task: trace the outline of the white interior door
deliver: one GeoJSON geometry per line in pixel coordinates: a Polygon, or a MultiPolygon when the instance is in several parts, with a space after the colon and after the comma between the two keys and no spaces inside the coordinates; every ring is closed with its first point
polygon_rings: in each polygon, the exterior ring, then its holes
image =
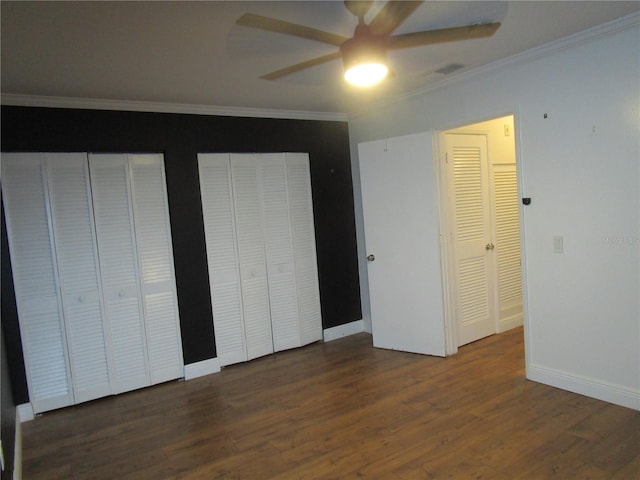
{"type": "Polygon", "coordinates": [[[145,321],[149,371],[152,385],[158,383],[182,377],[184,372],[178,307],[173,260],[173,254],[164,169],[164,160],[161,154],[128,155],[136,240],[141,279],[141,288],[145,321]]]}
{"type": "Polygon", "coordinates": [[[137,265],[138,261],[135,242],[132,207],[128,176],[129,165],[125,154],[89,154],[90,175],[94,206],[95,225],[98,239],[98,248],[106,318],[108,344],[112,352],[112,366],[111,375],[112,393],[116,394],[149,385],[150,381],[148,368],[142,304],[137,265]]]}
{"type": "Polygon", "coordinates": [[[264,222],[264,244],[266,259],[271,322],[274,352],[297,347],[301,345],[297,303],[291,224],[289,216],[289,201],[285,163],[285,155],[281,153],[256,155],[255,161],[258,166],[261,197],[261,211],[264,222]]]}
{"type": "Polygon", "coordinates": [[[2,187],[6,210],[7,227],[15,290],[30,401],[35,413],[71,405],[74,401],[67,356],[65,329],[57,280],[58,276],[52,230],[48,218],[48,195],[43,153],[2,153],[2,187]]]}
{"type": "Polygon", "coordinates": [[[436,185],[433,165],[432,134],[427,132],[418,134],[359,144],[360,175],[362,191],[366,250],[371,259],[368,263],[368,276],[371,304],[373,342],[376,347],[445,356],[444,321],[439,246],[436,185]]]}
{"type": "Polygon", "coordinates": [[[231,175],[229,159],[230,154],[198,154],[198,160],[200,185],[212,305],[215,330],[216,351],[221,366],[232,364],[247,360],[239,267],[232,193],[231,175]]]}
{"type": "Polygon", "coordinates": [[[497,277],[498,319],[498,333],[523,324],[523,308],[520,241],[519,202],[516,163],[502,164],[491,161],[492,169],[492,184],[493,214],[495,237],[497,277]]]}
{"type": "Polygon", "coordinates": [[[486,135],[444,134],[449,192],[449,201],[454,248],[455,314],[458,330],[458,347],[495,333],[494,254],[495,246],[492,242],[487,151],[486,135]]]}
{"type": "Polygon", "coordinates": [[[300,328],[300,339],[302,345],[321,340],[323,333],[319,291],[314,223],[309,158],[308,153],[286,153],[287,183],[289,198],[290,215],[295,274],[295,280],[300,328]]]}
{"type": "Polygon", "coordinates": [[[198,154],[198,160],[217,353],[222,366],[239,362],[277,351],[296,347],[322,339],[322,324],[320,307],[308,153],[275,153],[271,154],[198,154]]]}
{"type": "Polygon", "coordinates": [[[245,327],[247,356],[249,360],[273,352],[270,310],[263,228],[263,220],[261,212],[261,195],[258,168],[253,155],[236,154],[231,156],[232,177],[241,284],[245,327]]]}
{"type": "Polygon", "coordinates": [[[82,402],[109,395],[111,391],[109,371],[110,360],[105,341],[104,317],[95,233],[92,202],[86,153],[46,154],[46,160],[54,236],[59,272],[59,278],[65,322],[73,388],[76,402],[82,402]]]}

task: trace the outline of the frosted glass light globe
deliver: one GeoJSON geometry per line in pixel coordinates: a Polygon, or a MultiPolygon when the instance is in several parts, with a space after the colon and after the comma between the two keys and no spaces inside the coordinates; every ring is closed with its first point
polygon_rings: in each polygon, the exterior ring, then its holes
{"type": "Polygon", "coordinates": [[[379,63],[366,63],[364,64],[359,64],[352,67],[344,73],[344,77],[346,81],[355,86],[362,87],[369,87],[378,83],[386,77],[388,73],[388,68],[386,65],[379,63]]]}

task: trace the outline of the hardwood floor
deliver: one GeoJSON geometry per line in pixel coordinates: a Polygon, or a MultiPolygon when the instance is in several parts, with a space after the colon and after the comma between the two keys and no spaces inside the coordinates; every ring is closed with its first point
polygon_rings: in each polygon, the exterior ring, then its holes
{"type": "Polygon", "coordinates": [[[23,476],[24,480],[55,479],[340,479],[361,478],[403,480],[426,479],[640,479],[640,412],[613,405],[525,380],[522,332],[521,328],[462,347],[459,354],[445,359],[371,348],[371,337],[364,333],[325,344],[321,343],[224,368],[222,372],[188,381],[178,381],[45,414],[23,425],[23,476]]]}

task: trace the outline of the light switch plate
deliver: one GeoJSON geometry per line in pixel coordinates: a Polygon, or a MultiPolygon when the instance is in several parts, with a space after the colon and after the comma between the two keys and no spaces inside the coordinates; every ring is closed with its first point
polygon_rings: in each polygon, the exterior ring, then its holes
{"type": "Polygon", "coordinates": [[[563,241],[563,237],[561,236],[554,236],[553,239],[553,252],[556,253],[564,253],[563,241]]]}

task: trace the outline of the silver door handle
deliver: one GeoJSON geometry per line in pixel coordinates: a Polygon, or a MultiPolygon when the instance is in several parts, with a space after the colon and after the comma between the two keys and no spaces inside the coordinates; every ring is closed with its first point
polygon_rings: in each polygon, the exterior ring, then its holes
{"type": "Polygon", "coordinates": [[[373,262],[375,260],[375,256],[372,254],[370,254],[366,257],[368,262],[373,262]]]}
{"type": "Polygon", "coordinates": [[[495,245],[492,243],[488,243],[485,247],[486,251],[493,250],[495,249],[495,245]]]}

